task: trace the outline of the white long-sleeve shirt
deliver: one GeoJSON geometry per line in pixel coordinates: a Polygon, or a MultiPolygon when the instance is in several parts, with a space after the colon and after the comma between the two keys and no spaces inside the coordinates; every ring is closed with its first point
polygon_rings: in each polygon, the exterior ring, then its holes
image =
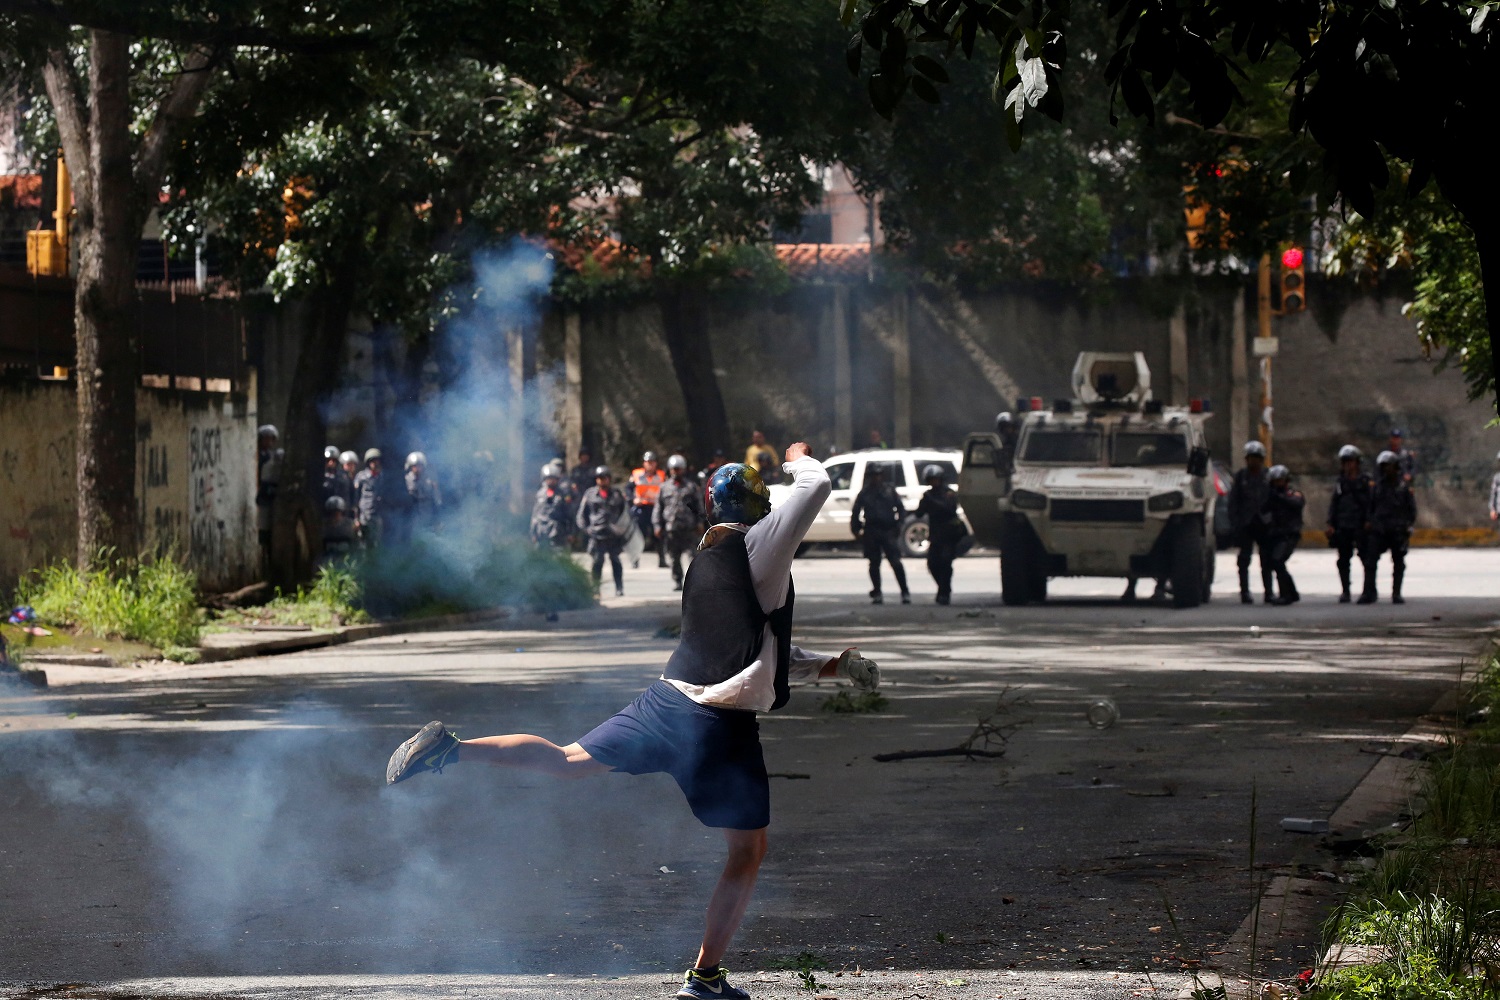
{"type": "MultiPolygon", "coordinates": [[[[755,525],[728,525],[744,534],[749,564],[756,595],[763,612],[770,614],[786,602],[791,579],[791,567],[797,550],[831,491],[831,482],[821,463],[809,455],[782,467],[794,479],[788,498],[755,525]]],[[[714,685],[697,685],[679,680],[664,678],[695,702],[718,707],[769,712],[775,700],[776,640],[768,623],[764,628],[758,657],[735,676],[714,685]]],[[[791,684],[806,683],[816,678],[830,657],[791,645],[788,675],[791,684]]]]}

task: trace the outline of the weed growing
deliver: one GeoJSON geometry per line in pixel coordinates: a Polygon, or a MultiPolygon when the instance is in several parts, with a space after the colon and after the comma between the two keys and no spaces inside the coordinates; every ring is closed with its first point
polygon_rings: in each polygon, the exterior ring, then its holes
{"type": "Polygon", "coordinates": [[[1373,946],[1384,958],[1377,964],[1334,970],[1324,975],[1312,995],[1320,1000],[1466,1000],[1500,996],[1500,721],[1500,660],[1493,656],[1469,687],[1463,715],[1476,723],[1454,734],[1430,760],[1419,785],[1411,828],[1392,841],[1351,898],[1329,920],[1324,933],[1330,943],[1373,946]]]}
{"type": "Polygon", "coordinates": [[[171,558],[161,557],[134,563],[102,556],[96,569],[85,572],[68,563],[57,563],[34,572],[22,580],[16,594],[16,603],[32,605],[41,621],[58,626],[86,631],[100,637],[136,640],[159,648],[196,646],[203,621],[196,602],[196,574],[171,558]]]}

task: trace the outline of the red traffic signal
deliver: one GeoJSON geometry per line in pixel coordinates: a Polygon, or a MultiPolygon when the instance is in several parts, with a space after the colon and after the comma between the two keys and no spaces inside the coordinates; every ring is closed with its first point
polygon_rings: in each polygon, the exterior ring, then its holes
{"type": "Polygon", "coordinates": [[[1281,255],[1280,285],[1281,299],[1281,314],[1285,315],[1302,311],[1306,308],[1304,264],[1304,252],[1299,248],[1294,246],[1283,251],[1281,255]]]}

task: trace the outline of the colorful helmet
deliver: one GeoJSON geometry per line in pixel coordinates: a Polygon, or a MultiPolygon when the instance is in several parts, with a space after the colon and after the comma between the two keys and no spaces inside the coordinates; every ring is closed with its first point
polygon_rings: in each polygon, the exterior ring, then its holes
{"type": "Polygon", "coordinates": [[[408,471],[414,467],[419,465],[424,467],[428,464],[427,459],[424,453],[420,451],[413,451],[406,456],[404,468],[408,471]]]}
{"type": "Polygon", "coordinates": [[[329,445],[324,448],[323,453],[325,460],[337,460],[339,457],[339,450],[337,446],[329,445]]]}
{"type": "Polygon", "coordinates": [[[1266,456],[1266,449],[1263,443],[1253,439],[1245,444],[1243,450],[1243,455],[1247,457],[1254,455],[1258,456],[1264,459],[1266,456]]]}
{"type": "Polygon", "coordinates": [[[1268,472],[1268,479],[1273,482],[1290,478],[1290,470],[1284,465],[1278,464],[1271,467],[1268,472]]]}
{"type": "Polygon", "coordinates": [[[1338,458],[1341,461],[1352,459],[1357,460],[1361,459],[1362,454],[1358,448],[1351,444],[1346,444],[1339,449],[1338,458]]]}
{"type": "Polygon", "coordinates": [[[1384,450],[1378,454],[1376,462],[1377,466],[1394,465],[1399,463],[1399,459],[1395,453],[1389,450],[1384,450]]]}
{"type": "Polygon", "coordinates": [[[594,470],[593,474],[595,479],[608,477],[612,477],[611,471],[607,465],[599,465],[594,470]]]}
{"type": "Polygon", "coordinates": [[[352,450],[341,452],[338,457],[341,464],[345,464],[353,463],[358,464],[359,460],[359,456],[352,450]]]}
{"type": "Polygon", "coordinates": [[[705,506],[710,524],[754,524],[764,518],[771,510],[769,491],[759,473],[754,467],[741,463],[727,463],[716,470],[707,485],[705,493],[705,506]]]}
{"type": "Polygon", "coordinates": [[[943,468],[936,464],[929,464],[923,468],[921,477],[924,484],[934,478],[938,478],[946,481],[946,474],[943,468]]]}
{"type": "Polygon", "coordinates": [[[377,460],[382,458],[381,449],[372,447],[366,450],[364,454],[364,462],[367,464],[373,460],[377,460]]]}
{"type": "Polygon", "coordinates": [[[672,454],[667,461],[667,468],[671,471],[686,470],[687,464],[685,457],[680,454],[672,454]]]}

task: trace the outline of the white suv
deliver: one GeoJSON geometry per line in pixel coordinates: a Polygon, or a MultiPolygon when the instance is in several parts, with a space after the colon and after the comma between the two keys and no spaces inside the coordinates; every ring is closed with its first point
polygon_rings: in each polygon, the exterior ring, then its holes
{"type": "MultiPolygon", "coordinates": [[[[946,472],[948,484],[956,488],[962,463],[962,452],[957,450],[872,448],[830,457],[823,462],[832,482],[832,491],[805,538],[805,543],[852,543],[854,539],[850,527],[853,504],[864,483],[867,470],[876,466],[882,469],[886,483],[893,485],[910,515],[903,524],[899,539],[902,554],[909,558],[924,557],[928,548],[928,525],[915,517],[915,511],[926,486],[919,478],[926,465],[938,465],[946,472]]],[[[777,484],[770,487],[772,505],[776,507],[786,496],[790,487],[777,484]]]]}

